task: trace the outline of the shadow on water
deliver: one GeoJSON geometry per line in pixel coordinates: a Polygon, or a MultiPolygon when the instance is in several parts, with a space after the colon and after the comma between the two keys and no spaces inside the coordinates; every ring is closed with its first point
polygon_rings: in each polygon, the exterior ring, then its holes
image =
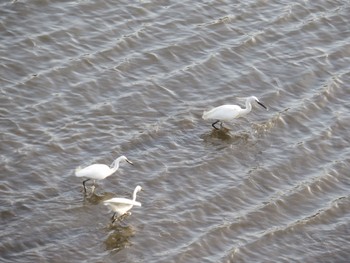
{"type": "Polygon", "coordinates": [[[222,127],[224,128],[218,129],[220,130],[212,129],[210,133],[203,134],[201,137],[205,142],[210,143],[215,145],[220,144],[223,142],[226,144],[228,143],[229,145],[236,144],[242,144],[240,143],[246,144],[248,141],[250,136],[248,132],[243,131],[239,131],[235,133],[231,133],[229,129],[222,127]]]}
{"type": "Polygon", "coordinates": [[[123,225],[119,222],[120,223],[110,224],[108,228],[112,231],[111,232],[108,236],[104,243],[105,243],[106,250],[111,250],[115,252],[118,252],[124,248],[130,246],[131,244],[130,240],[129,240],[135,233],[135,229],[130,226],[123,225]]]}
{"type": "Polygon", "coordinates": [[[256,136],[261,136],[269,132],[276,126],[281,125],[281,127],[285,127],[286,125],[284,118],[285,114],[289,109],[288,108],[280,112],[275,113],[271,118],[263,122],[257,123],[252,123],[251,125],[252,133],[256,136]]]}

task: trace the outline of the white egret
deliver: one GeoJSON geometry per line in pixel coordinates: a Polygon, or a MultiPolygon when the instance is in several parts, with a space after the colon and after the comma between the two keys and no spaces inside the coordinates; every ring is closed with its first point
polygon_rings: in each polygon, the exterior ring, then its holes
{"type": "Polygon", "coordinates": [[[142,188],[142,187],[138,185],[134,190],[133,195],[133,199],[121,198],[113,198],[103,201],[104,205],[106,205],[110,207],[114,213],[111,219],[112,219],[112,223],[114,223],[114,221],[122,216],[128,214],[126,213],[130,214],[132,213],[128,212],[133,206],[137,206],[141,207],[141,203],[137,201],[136,200],[136,194],[143,189],[142,188]],[[114,217],[117,215],[117,218],[114,217]]]}
{"type": "Polygon", "coordinates": [[[236,105],[222,105],[212,109],[209,111],[204,111],[202,118],[205,120],[216,120],[213,124],[212,122],[212,127],[218,130],[218,128],[214,125],[220,122],[220,126],[222,127],[222,121],[230,121],[237,118],[242,117],[248,114],[252,109],[252,105],[251,103],[255,101],[256,102],[261,106],[267,110],[267,107],[259,101],[257,97],[253,96],[247,98],[245,103],[246,107],[247,108],[243,109],[240,106],[236,105]]]}
{"type": "Polygon", "coordinates": [[[104,164],[93,164],[89,166],[82,169],[77,169],[74,174],[78,177],[84,177],[89,178],[83,181],[84,191],[86,194],[86,188],[85,183],[90,180],[92,179],[94,180],[93,187],[95,183],[95,180],[101,180],[111,175],[117,171],[119,167],[119,163],[122,161],[125,161],[131,164],[133,164],[132,162],[128,160],[125,156],[120,156],[112,163],[110,167],[104,164]]]}

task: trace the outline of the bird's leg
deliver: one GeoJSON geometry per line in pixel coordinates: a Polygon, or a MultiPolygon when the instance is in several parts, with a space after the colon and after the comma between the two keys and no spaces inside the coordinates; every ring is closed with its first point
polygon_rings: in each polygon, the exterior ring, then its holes
{"type": "Polygon", "coordinates": [[[92,195],[94,193],[95,189],[95,180],[93,180],[93,184],[91,188],[92,192],[92,195]]]}
{"type": "Polygon", "coordinates": [[[122,222],[127,216],[131,215],[131,212],[126,212],[126,213],[118,217],[114,218],[114,217],[116,213],[113,214],[112,219],[112,224],[116,221],[122,222]]]}
{"type": "Polygon", "coordinates": [[[114,219],[112,222],[112,225],[115,221],[122,222],[123,221],[127,214],[126,212],[125,214],[118,216],[115,218],[114,219]]]}
{"type": "MultiPolygon", "coordinates": [[[[221,121],[219,120],[215,121],[213,124],[212,122],[212,127],[217,130],[220,130],[214,125],[216,124],[221,121]]],[[[222,122],[221,125],[222,127],[222,122]]]]}
{"type": "Polygon", "coordinates": [[[115,221],[119,220],[118,221],[122,218],[117,216],[118,217],[114,217],[115,214],[114,212],[113,218],[114,216],[113,220],[112,221],[112,225],[115,221]]]}
{"type": "Polygon", "coordinates": [[[121,221],[123,221],[128,215],[128,213],[126,213],[122,215],[119,219],[121,221]]]}
{"type": "Polygon", "coordinates": [[[112,224],[114,222],[114,218],[116,214],[116,213],[117,212],[113,213],[112,218],[111,216],[112,224]]]}
{"type": "Polygon", "coordinates": [[[85,183],[91,179],[87,179],[83,181],[84,191],[86,194],[86,188],[85,183]]]}

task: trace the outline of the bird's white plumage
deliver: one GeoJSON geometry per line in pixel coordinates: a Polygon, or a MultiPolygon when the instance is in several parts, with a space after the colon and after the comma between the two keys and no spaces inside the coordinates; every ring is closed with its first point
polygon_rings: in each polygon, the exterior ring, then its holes
{"type": "Polygon", "coordinates": [[[242,117],[248,114],[252,109],[252,105],[251,103],[255,101],[256,102],[260,105],[266,109],[267,109],[258,99],[257,97],[253,96],[247,98],[245,103],[246,107],[247,108],[241,108],[240,106],[236,105],[222,105],[212,109],[208,111],[204,111],[202,118],[205,120],[217,120],[212,125],[216,130],[215,124],[220,121],[220,122],[225,121],[230,121],[234,119],[242,117]]]}
{"type": "Polygon", "coordinates": [[[93,164],[89,166],[84,168],[77,171],[76,172],[76,176],[79,177],[85,177],[97,180],[101,180],[107,177],[113,173],[116,172],[108,166],[104,164],[93,164]]]}
{"type": "Polygon", "coordinates": [[[130,199],[124,198],[112,198],[104,201],[105,205],[109,204],[124,205],[130,205],[141,206],[141,203],[137,201],[134,201],[130,199]]]}
{"type": "Polygon", "coordinates": [[[121,216],[128,212],[133,206],[137,206],[141,207],[141,203],[137,201],[136,200],[136,194],[140,191],[142,190],[141,186],[137,186],[134,190],[133,195],[133,199],[121,198],[112,198],[104,201],[103,203],[111,208],[113,212],[117,213],[119,217],[120,216],[121,216]]]}
{"type": "Polygon", "coordinates": [[[75,174],[78,177],[84,177],[88,179],[83,182],[84,190],[86,192],[85,182],[91,180],[89,179],[98,180],[102,180],[116,172],[118,170],[120,162],[125,161],[131,164],[133,164],[124,156],[120,156],[112,163],[111,167],[108,166],[104,164],[93,164],[82,169],[78,168],[76,169],[75,174]]]}
{"type": "Polygon", "coordinates": [[[217,119],[218,116],[220,120],[225,121],[230,120],[234,118],[238,118],[239,117],[239,113],[241,109],[242,108],[237,105],[221,105],[221,106],[211,109],[210,111],[204,112],[203,117],[204,120],[217,119]]]}

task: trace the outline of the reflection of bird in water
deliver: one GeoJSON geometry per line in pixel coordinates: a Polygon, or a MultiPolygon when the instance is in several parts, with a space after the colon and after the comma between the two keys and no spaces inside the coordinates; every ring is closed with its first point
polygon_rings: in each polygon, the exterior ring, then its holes
{"type": "Polygon", "coordinates": [[[114,250],[118,251],[130,245],[130,243],[129,238],[134,235],[135,231],[132,227],[128,226],[114,225],[111,230],[113,230],[112,232],[107,238],[104,242],[107,250],[114,250]]]}
{"type": "Polygon", "coordinates": [[[75,175],[78,177],[84,177],[89,178],[83,181],[84,191],[86,194],[86,188],[85,183],[90,180],[93,179],[94,181],[92,191],[93,193],[94,191],[95,180],[102,180],[116,172],[118,170],[120,162],[125,161],[131,164],[133,163],[124,156],[119,156],[111,165],[111,167],[106,166],[108,165],[102,164],[93,164],[89,166],[82,169],[79,169],[79,168],[75,171],[75,175]]]}
{"type": "Polygon", "coordinates": [[[235,145],[241,145],[239,144],[245,145],[248,141],[251,135],[247,132],[241,131],[234,134],[231,134],[228,129],[224,127],[218,130],[216,129],[211,129],[210,133],[206,133],[201,136],[202,139],[211,146],[225,147],[235,145]]]}
{"type": "Polygon", "coordinates": [[[215,122],[211,124],[214,129],[218,130],[218,129],[215,125],[215,124],[220,123],[220,127],[222,127],[222,121],[230,121],[237,118],[243,117],[249,113],[252,109],[252,107],[251,103],[255,101],[256,102],[261,106],[267,110],[266,106],[261,103],[255,96],[252,96],[247,98],[245,103],[246,107],[247,108],[243,109],[240,106],[236,105],[222,105],[212,109],[209,111],[205,111],[203,114],[202,118],[205,120],[215,120],[215,122]]]}
{"type": "Polygon", "coordinates": [[[113,224],[119,217],[120,221],[124,215],[129,215],[132,213],[128,212],[134,205],[137,206],[141,207],[141,203],[136,201],[136,194],[140,191],[142,190],[141,186],[136,186],[133,193],[133,199],[121,198],[112,198],[104,201],[104,205],[107,205],[111,208],[114,213],[111,219],[113,224]]]}

